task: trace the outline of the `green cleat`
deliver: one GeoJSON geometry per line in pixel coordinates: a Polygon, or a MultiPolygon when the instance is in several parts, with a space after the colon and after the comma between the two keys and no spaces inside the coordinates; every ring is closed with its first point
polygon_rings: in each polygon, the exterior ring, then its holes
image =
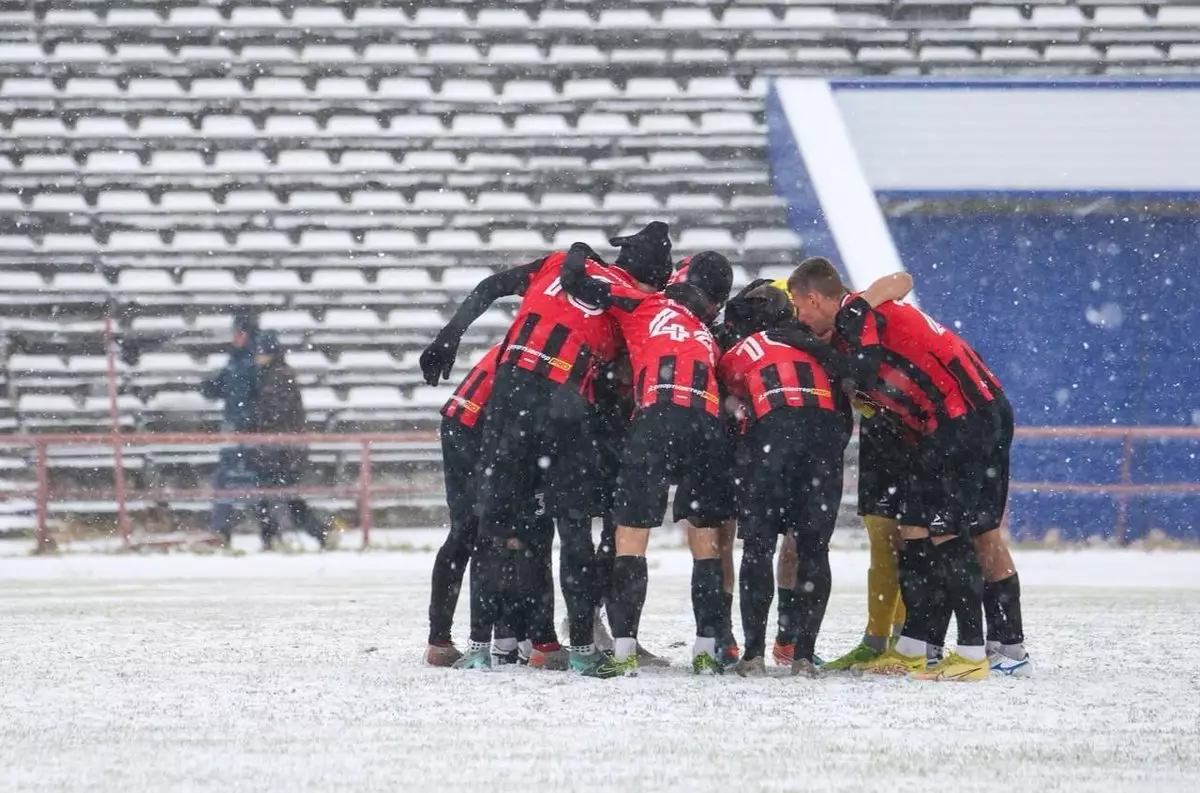
{"type": "Polygon", "coordinates": [[[692,664],[693,673],[697,675],[722,675],[725,670],[725,666],[712,655],[706,652],[704,652],[693,657],[692,664]]]}
{"type": "MultiPolygon", "coordinates": [[[[587,653],[570,651],[567,663],[568,670],[581,676],[603,679],[620,676],[626,672],[616,663],[611,654],[597,650],[587,653]]],[[[634,668],[636,671],[636,658],[635,658],[634,668]]]]}
{"type": "Polygon", "coordinates": [[[591,674],[584,672],[584,676],[596,677],[603,679],[618,677],[637,677],[639,666],[637,655],[633,654],[623,660],[619,660],[611,653],[599,653],[601,660],[595,667],[591,674]]]}
{"type": "Polygon", "coordinates": [[[471,650],[465,654],[457,661],[453,664],[452,668],[461,670],[490,669],[492,665],[490,648],[479,649],[471,650]]]}
{"type": "Polygon", "coordinates": [[[823,670],[837,672],[848,671],[857,665],[869,662],[880,656],[881,652],[874,649],[864,643],[861,643],[845,655],[821,665],[823,670]]]}

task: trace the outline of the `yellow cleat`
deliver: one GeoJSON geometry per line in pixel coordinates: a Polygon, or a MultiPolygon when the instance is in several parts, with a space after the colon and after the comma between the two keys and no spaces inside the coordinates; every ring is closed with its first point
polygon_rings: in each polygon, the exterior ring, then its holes
{"type": "Polygon", "coordinates": [[[990,668],[986,658],[976,661],[968,659],[956,653],[951,653],[933,667],[926,670],[914,672],[912,678],[918,680],[941,681],[979,681],[989,678],[990,668]]]}
{"type": "Polygon", "coordinates": [[[852,666],[850,670],[864,674],[869,674],[889,676],[905,676],[924,670],[926,661],[924,656],[907,656],[896,652],[893,647],[874,658],[852,666]]]}

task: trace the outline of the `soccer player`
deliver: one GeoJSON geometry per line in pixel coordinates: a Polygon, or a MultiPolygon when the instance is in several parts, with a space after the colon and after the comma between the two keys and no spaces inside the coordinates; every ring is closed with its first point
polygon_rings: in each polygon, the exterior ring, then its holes
{"type": "Polygon", "coordinates": [[[843,458],[852,428],[848,400],[841,387],[841,365],[832,349],[818,341],[795,317],[788,296],[766,284],[748,294],[736,312],[732,302],[726,319],[743,338],[720,359],[719,376],[723,385],[745,405],[746,424],[738,451],[739,532],[744,544],[741,566],[741,607],[746,653],[736,669],[743,676],[765,676],[766,629],[775,584],[772,567],[779,535],[790,534],[796,547],[797,575],[790,602],[780,610],[794,640],[792,672],[797,675],[815,676],[815,644],[832,587],[828,551],[841,499],[843,458]]]}
{"type": "Polygon", "coordinates": [[[1007,449],[995,442],[994,428],[1000,425],[995,382],[976,355],[961,340],[915,307],[891,301],[879,304],[848,292],[830,261],[819,258],[804,261],[789,278],[789,288],[799,316],[820,335],[836,330],[856,365],[855,383],[875,407],[920,437],[908,467],[901,532],[904,543],[899,562],[900,584],[907,610],[905,628],[894,646],[861,668],[879,674],[911,673],[920,680],[980,680],[989,672],[983,633],[982,570],[968,535],[974,525],[992,521],[989,491],[1001,489],[998,480],[1007,474],[1007,449]],[[944,602],[958,623],[958,647],[933,668],[925,670],[927,647],[944,602]]]}
{"type": "MultiPolygon", "coordinates": [[[[716,656],[716,639],[720,628],[723,585],[718,518],[710,515],[711,497],[721,486],[717,465],[725,444],[716,379],[716,345],[709,327],[730,293],[732,270],[726,258],[714,253],[693,257],[685,282],[669,285],[661,294],[652,290],[666,283],[671,268],[635,285],[607,282],[587,274],[587,246],[573,245],[562,268],[562,285],[573,298],[604,309],[618,321],[634,370],[636,409],[622,456],[614,514],[617,523],[612,598],[608,607],[614,639],[614,656],[595,672],[602,677],[636,673],[638,628],[646,594],[647,566],[645,555],[651,528],[662,524],[671,481],[681,482],[681,491],[695,493],[695,524],[688,535],[693,556],[692,599],[697,629],[693,652],[693,672],[716,674],[724,671],[716,656]]],[[[652,224],[643,231],[666,243],[666,224],[652,224]]]]}
{"type": "MultiPolygon", "coordinates": [[[[546,513],[555,518],[562,546],[560,577],[568,611],[571,667],[582,672],[595,668],[603,658],[593,645],[595,555],[591,535],[591,517],[601,514],[593,384],[597,365],[613,361],[620,342],[615,322],[602,309],[571,296],[563,288],[561,273],[566,254],[558,251],[538,261],[491,276],[479,284],[435,342],[435,361],[448,373],[461,334],[498,296],[523,294],[519,311],[503,342],[481,442],[479,494],[480,542],[472,561],[472,588],[480,587],[483,612],[473,623],[467,657],[484,658],[492,624],[530,587],[529,538],[522,536],[522,512],[539,490],[544,496],[546,513]]],[[[612,240],[621,251],[613,268],[589,250],[582,265],[586,276],[635,291],[635,278],[664,283],[670,268],[670,245],[661,222],[631,236],[612,240]]]]}
{"type": "MultiPolygon", "coordinates": [[[[495,345],[469,372],[443,407],[440,430],[445,488],[450,520],[450,530],[435,559],[432,575],[429,615],[430,625],[429,641],[424,657],[426,665],[442,667],[452,666],[463,656],[451,640],[452,623],[464,573],[472,556],[477,536],[478,520],[476,516],[475,468],[480,446],[480,425],[492,386],[500,348],[495,345]]],[[[511,626],[515,631],[532,637],[529,655],[531,665],[541,668],[566,668],[556,662],[557,637],[553,628],[553,578],[550,569],[550,549],[554,525],[532,505],[527,516],[538,524],[530,533],[541,541],[535,543],[540,561],[538,586],[528,594],[527,624],[523,631],[517,626],[511,626]]],[[[509,641],[518,638],[498,635],[496,643],[500,656],[510,651],[509,641]]],[[[437,371],[430,370],[427,376],[435,386],[443,371],[440,365],[437,371]]]]}

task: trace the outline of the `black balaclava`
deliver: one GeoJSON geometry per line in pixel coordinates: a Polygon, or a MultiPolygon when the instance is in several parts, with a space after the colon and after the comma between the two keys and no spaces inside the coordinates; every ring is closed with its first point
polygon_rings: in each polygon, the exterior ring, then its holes
{"type": "Polygon", "coordinates": [[[660,290],[665,286],[672,272],[672,264],[670,256],[671,247],[668,224],[660,221],[650,223],[635,234],[610,238],[610,244],[620,249],[615,265],[627,272],[636,280],[660,290]]]}
{"type": "Polygon", "coordinates": [[[685,268],[681,269],[682,280],[669,285],[665,291],[667,296],[686,305],[706,322],[711,322],[729,297],[733,278],[732,269],[726,257],[716,252],[705,251],[690,258],[685,268]]]}

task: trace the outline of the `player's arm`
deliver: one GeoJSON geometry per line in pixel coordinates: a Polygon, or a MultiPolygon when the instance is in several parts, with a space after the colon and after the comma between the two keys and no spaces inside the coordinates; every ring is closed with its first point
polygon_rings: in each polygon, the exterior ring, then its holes
{"type": "Polygon", "coordinates": [[[597,258],[589,246],[583,243],[575,243],[570,248],[561,269],[560,276],[562,286],[569,295],[590,305],[603,309],[616,308],[626,311],[633,311],[646,295],[620,285],[605,282],[587,275],[587,262],[589,258],[597,258]]]}
{"type": "Polygon", "coordinates": [[[910,274],[906,272],[898,272],[879,278],[858,296],[864,300],[873,308],[890,300],[900,300],[912,291],[913,280],[910,274]]]}
{"type": "Polygon", "coordinates": [[[496,273],[483,279],[461,303],[449,323],[440,331],[435,339],[421,354],[420,364],[425,381],[430,385],[437,385],[441,378],[449,379],[455,360],[459,343],[463,334],[497,300],[503,297],[523,295],[543,263],[543,259],[496,273]]]}
{"type": "Polygon", "coordinates": [[[856,297],[840,309],[835,319],[835,330],[850,348],[848,362],[850,366],[849,375],[853,380],[857,390],[867,392],[873,390],[878,381],[884,351],[881,339],[885,321],[881,314],[875,311],[867,299],[860,295],[856,297]]]}
{"type": "Polygon", "coordinates": [[[797,322],[793,325],[784,326],[767,331],[767,338],[787,345],[806,353],[814,358],[825,370],[832,381],[838,382],[852,377],[853,367],[850,356],[841,353],[812,334],[808,327],[797,322]]]}

